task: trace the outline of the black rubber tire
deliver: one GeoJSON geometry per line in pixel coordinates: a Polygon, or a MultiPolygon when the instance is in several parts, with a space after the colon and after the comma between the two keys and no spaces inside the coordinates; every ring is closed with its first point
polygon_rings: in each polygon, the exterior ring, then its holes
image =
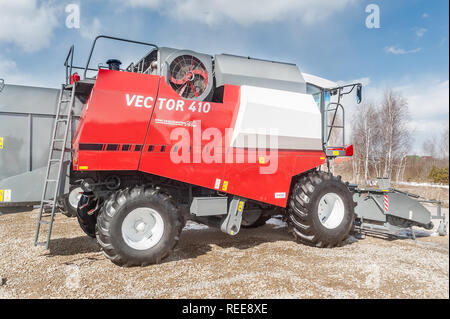
{"type": "Polygon", "coordinates": [[[86,213],[95,207],[96,202],[92,201],[89,205],[83,207],[88,201],[89,197],[86,195],[82,195],[78,204],[76,215],[79,224],[84,233],[90,237],[95,238],[97,217],[97,214],[89,215],[86,213]]]}
{"type": "Polygon", "coordinates": [[[306,174],[300,177],[293,186],[291,192],[288,204],[287,217],[288,223],[293,234],[297,241],[310,246],[331,248],[342,244],[345,239],[347,239],[354,224],[355,216],[354,210],[355,204],[353,200],[352,195],[348,188],[341,180],[340,176],[336,177],[329,173],[313,171],[306,174]],[[344,216],[342,221],[337,227],[330,229],[326,228],[319,220],[318,208],[319,202],[324,194],[332,192],[340,196],[344,204],[344,216]]]}
{"type": "Polygon", "coordinates": [[[185,222],[181,212],[176,205],[170,196],[163,193],[158,189],[140,186],[129,189],[129,188],[118,191],[110,196],[101,209],[97,220],[96,231],[97,240],[102,249],[105,256],[117,265],[129,267],[134,266],[144,266],[157,263],[169,255],[178,242],[183,227],[185,222]],[[153,247],[146,250],[137,250],[127,245],[123,239],[121,229],[124,218],[132,211],[139,207],[149,207],[157,211],[164,221],[164,230],[161,240],[153,247]]]}
{"type": "MultiPolygon", "coordinates": [[[[254,222],[250,224],[245,224],[244,217],[243,217],[241,225],[241,227],[247,229],[260,227],[265,225],[268,219],[269,220],[272,216],[270,215],[266,215],[262,212],[258,219],[254,222]]],[[[245,208],[243,214],[244,215],[245,213],[245,208]]]]}
{"type": "Polygon", "coordinates": [[[70,188],[70,192],[63,197],[63,204],[64,210],[61,210],[62,214],[70,218],[78,216],[77,215],[77,207],[73,207],[70,203],[69,198],[70,193],[75,189],[80,187],[76,186],[73,186],[71,187],[70,188]]]}

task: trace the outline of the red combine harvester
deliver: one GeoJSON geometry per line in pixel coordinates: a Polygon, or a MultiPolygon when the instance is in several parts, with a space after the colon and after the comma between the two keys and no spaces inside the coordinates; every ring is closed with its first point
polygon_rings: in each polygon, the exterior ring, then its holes
{"type": "Polygon", "coordinates": [[[355,220],[355,204],[352,191],[341,179],[318,169],[335,156],[352,156],[352,145],[329,146],[333,130],[344,129],[342,112],[341,97],[355,90],[361,102],[361,83],[326,89],[307,84],[296,65],[223,54],[211,56],[190,51],[158,47],[152,44],[101,36],[95,40],[82,78],[73,73],[73,48],[69,53],[66,63],[66,83],[62,90],[49,159],[49,163],[36,236],[37,245],[41,223],[50,224],[46,245],[48,247],[55,208],[65,176],[63,164],[71,162],[70,185],[82,188],[82,194],[77,210],[77,217],[84,232],[91,237],[96,237],[106,256],[116,264],[130,266],[157,263],[167,256],[177,243],[185,223],[189,219],[215,227],[230,235],[236,235],[242,227],[253,227],[261,225],[274,214],[284,214],[294,236],[299,242],[319,247],[332,247],[340,244],[347,238],[355,220]],[[119,60],[107,60],[108,66],[91,69],[89,65],[96,42],[100,37],[151,46],[152,50],[138,62],[123,69],[119,60]],[[74,118],[72,108],[76,99],[84,103],[80,118],[74,118]],[[51,208],[51,221],[43,221],[45,207],[51,208]],[[49,201],[47,193],[51,183],[57,184],[49,201]],[[338,102],[330,103],[330,96],[335,96],[338,102]],[[71,137],[71,127],[76,127],[75,134],[71,137]],[[88,72],[96,72],[92,78],[87,77],[88,72]]]}

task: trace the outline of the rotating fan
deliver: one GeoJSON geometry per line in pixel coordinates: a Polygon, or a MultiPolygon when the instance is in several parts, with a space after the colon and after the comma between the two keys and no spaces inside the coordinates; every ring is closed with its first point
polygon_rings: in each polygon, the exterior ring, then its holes
{"type": "Polygon", "coordinates": [[[204,64],[200,59],[192,55],[188,55],[179,55],[170,62],[168,70],[168,82],[175,91],[182,97],[188,99],[201,99],[208,95],[210,90],[211,85],[208,86],[208,71],[204,64]]]}

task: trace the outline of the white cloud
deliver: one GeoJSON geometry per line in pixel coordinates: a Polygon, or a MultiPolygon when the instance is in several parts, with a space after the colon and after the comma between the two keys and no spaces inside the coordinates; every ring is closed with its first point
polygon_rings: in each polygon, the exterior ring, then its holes
{"type": "Polygon", "coordinates": [[[168,0],[164,1],[156,0],[113,0],[129,7],[138,8],[139,7],[157,11],[163,15],[169,16],[178,20],[190,20],[204,23],[211,26],[217,25],[231,21],[246,26],[257,23],[274,22],[288,20],[297,20],[299,23],[311,25],[328,18],[333,14],[344,9],[349,5],[357,1],[354,0],[305,0],[301,1],[293,0],[249,0],[245,1],[239,0],[168,0]]]}
{"type": "Polygon", "coordinates": [[[48,46],[55,27],[57,23],[55,7],[50,6],[48,2],[44,2],[39,6],[36,0],[0,0],[0,42],[14,43],[27,52],[33,52],[48,46]]]}
{"type": "Polygon", "coordinates": [[[413,50],[407,50],[400,48],[396,46],[391,46],[389,47],[385,47],[385,52],[388,53],[396,55],[400,55],[416,53],[422,50],[420,49],[422,48],[411,49],[413,50]]]}
{"type": "Polygon", "coordinates": [[[82,37],[88,40],[92,40],[96,37],[102,33],[103,26],[98,18],[94,18],[91,24],[88,24],[82,23],[80,29],[80,33],[82,37]]]}
{"type": "MultiPolygon", "coordinates": [[[[394,87],[394,89],[402,93],[404,97],[408,99],[411,118],[417,122],[434,120],[433,121],[438,122],[447,121],[449,112],[449,80],[442,81],[436,80],[424,80],[418,81],[412,84],[406,84],[403,86],[394,87]]],[[[432,130],[432,127],[427,128],[432,130]]]]}
{"type": "Polygon", "coordinates": [[[25,75],[19,74],[18,70],[17,69],[17,65],[15,61],[0,55],[0,78],[4,79],[5,83],[18,84],[22,84],[27,81],[26,80],[27,76],[25,75]]]}
{"type": "Polygon", "coordinates": [[[134,7],[140,7],[154,9],[158,8],[161,4],[162,6],[162,1],[160,0],[127,0],[123,1],[119,1],[122,2],[129,6],[134,7]]]}
{"type": "Polygon", "coordinates": [[[5,84],[24,85],[42,87],[58,87],[55,75],[56,74],[50,73],[45,76],[35,75],[19,70],[17,63],[15,61],[0,54],[0,78],[5,80],[5,84]]]}
{"type": "Polygon", "coordinates": [[[369,86],[371,81],[369,77],[361,77],[363,78],[354,79],[349,81],[345,81],[339,80],[341,81],[337,81],[338,85],[343,85],[356,83],[360,83],[364,86],[369,86]]]}
{"type": "Polygon", "coordinates": [[[423,13],[422,16],[423,19],[429,18],[431,16],[427,13],[423,13]]]}
{"type": "MultiPolygon", "coordinates": [[[[375,84],[368,78],[364,78],[347,81],[338,81],[339,84],[343,84],[360,82],[363,83],[363,102],[379,105],[387,89],[391,89],[399,94],[407,100],[410,118],[409,127],[411,130],[413,139],[412,148],[412,152],[420,153],[423,141],[432,138],[437,134],[439,135],[444,127],[448,126],[449,112],[449,80],[439,80],[438,78],[428,75],[416,76],[414,82],[409,78],[375,84]]],[[[355,102],[355,97],[352,95],[344,98],[343,102],[346,112],[346,117],[347,123],[351,123],[352,115],[358,111],[359,106],[355,102]]],[[[349,140],[351,133],[351,125],[349,124],[346,129],[346,138],[349,140]]]]}
{"type": "Polygon", "coordinates": [[[423,37],[424,35],[427,31],[427,29],[425,28],[420,28],[416,30],[416,36],[419,38],[423,37]]]}
{"type": "Polygon", "coordinates": [[[16,65],[15,61],[8,59],[0,55],[0,77],[4,74],[13,70],[16,69],[16,65]]]}

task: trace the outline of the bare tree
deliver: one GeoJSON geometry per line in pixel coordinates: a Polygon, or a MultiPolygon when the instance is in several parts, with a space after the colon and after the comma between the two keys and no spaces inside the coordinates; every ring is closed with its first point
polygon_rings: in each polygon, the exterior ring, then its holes
{"type": "Polygon", "coordinates": [[[377,153],[375,151],[377,138],[379,131],[379,127],[377,117],[377,110],[372,103],[366,103],[359,107],[353,118],[352,124],[352,139],[355,149],[355,167],[358,172],[362,171],[364,183],[368,183],[371,158],[377,153]]]}
{"type": "Polygon", "coordinates": [[[449,124],[448,121],[445,130],[444,128],[442,139],[442,154],[444,159],[448,159],[449,157],[449,124]]]}
{"type": "Polygon", "coordinates": [[[380,108],[379,115],[382,145],[382,155],[384,162],[384,168],[383,173],[384,177],[391,177],[392,175],[395,162],[400,160],[406,155],[410,145],[410,133],[408,127],[407,127],[409,115],[407,101],[400,95],[390,90],[387,90],[384,95],[383,101],[380,108]]]}
{"type": "Polygon", "coordinates": [[[436,138],[431,138],[429,139],[428,139],[423,143],[422,148],[424,155],[431,156],[432,158],[436,158],[437,156],[437,152],[438,146],[437,148],[436,138]]]}

